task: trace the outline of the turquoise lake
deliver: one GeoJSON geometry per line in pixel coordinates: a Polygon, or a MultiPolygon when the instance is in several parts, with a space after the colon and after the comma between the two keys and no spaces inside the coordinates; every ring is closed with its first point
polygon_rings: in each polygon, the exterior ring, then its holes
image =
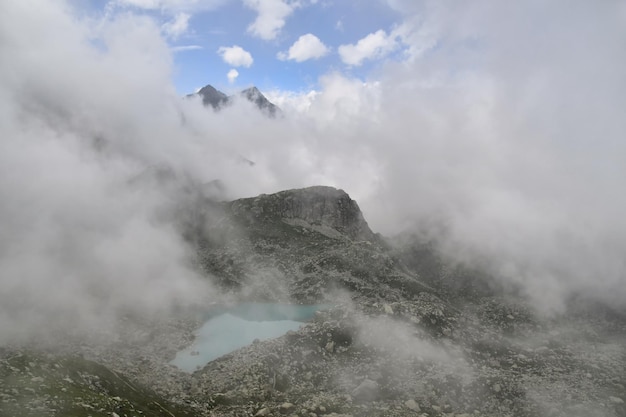
{"type": "Polygon", "coordinates": [[[178,352],[175,359],[169,362],[185,372],[192,372],[203,367],[209,362],[233,351],[250,344],[256,339],[263,340],[279,337],[291,330],[296,330],[306,321],[312,318],[315,312],[328,307],[323,305],[296,305],[265,303],[242,303],[231,307],[214,310],[207,313],[207,321],[195,333],[195,339],[193,344],[187,348],[178,352]]]}

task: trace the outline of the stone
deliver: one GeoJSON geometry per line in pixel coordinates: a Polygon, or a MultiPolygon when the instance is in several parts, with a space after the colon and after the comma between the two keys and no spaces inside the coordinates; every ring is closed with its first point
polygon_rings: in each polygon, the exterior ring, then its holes
{"type": "Polygon", "coordinates": [[[271,412],[272,411],[268,408],[267,407],[260,409],[255,415],[255,417],[259,417],[268,416],[271,412]]]}
{"type": "Polygon", "coordinates": [[[279,406],[279,411],[282,413],[286,414],[290,412],[294,409],[294,404],[287,402],[285,402],[279,406]]]}
{"type": "Polygon", "coordinates": [[[215,404],[222,405],[231,405],[234,403],[233,399],[230,395],[222,393],[215,393],[217,394],[213,395],[212,399],[215,404]]]}
{"type": "Polygon", "coordinates": [[[365,379],[361,384],[352,391],[351,395],[356,402],[365,402],[374,401],[378,399],[380,394],[379,386],[376,382],[369,379],[365,379]]]}
{"type": "Polygon", "coordinates": [[[610,396],[609,399],[611,403],[616,404],[624,404],[624,400],[623,399],[618,397],[610,396]]]}
{"type": "Polygon", "coordinates": [[[411,410],[418,412],[422,411],[421,410],[418,404],[415,400],[411,399],[406,401],[405,400],[404,406],[405,404],[405,407],[411,410]]]}

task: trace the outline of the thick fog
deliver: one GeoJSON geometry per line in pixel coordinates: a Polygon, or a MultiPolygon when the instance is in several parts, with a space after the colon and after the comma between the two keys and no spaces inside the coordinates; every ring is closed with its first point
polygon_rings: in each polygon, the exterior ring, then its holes
{"type": "Polygon", "coordinates": [[[392,33],[406,53],[390,60],[366,80],[331,71],[320,79],[320,91],[266,92],[284,110],[285,118],[270,119],[243,101],[219,113],[202,107],[199,100],[183,100],[172,85],[172,53],[156,21],[126,11],[97,18],[82,17],[61,2],[23,1],[0,4],[0,337],[7,338],[58,323],[90,323],[131,310],[154,312],[212,297],[209,281],[195,271],[193,254],[177,228],[183,185],[221,179],[228,199],[318,184],[342,187],[359,203],[373,230],[389,235],[412,229],[439,241],[446,252],[457,259],[485,266],[501,280],[521,285],[540,308],[557,311],[570,291],[587,291],[618,304],[625,300],[626,200],[624,193],[626,146],[626,7],[619,1],[492,2],[450,3],[388,0],[405,19],[392,33]],[[168,181],[150,180],[150,173],[162,169],[170,173],[168,181]]]}

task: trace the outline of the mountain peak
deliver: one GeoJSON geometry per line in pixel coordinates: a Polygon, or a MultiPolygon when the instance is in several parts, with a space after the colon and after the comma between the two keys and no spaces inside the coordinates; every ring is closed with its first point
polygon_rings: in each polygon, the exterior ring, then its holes
{"type": "Polygon", "coordinates": [[[245,89],[236,94],[229,96],[213,87],[212,85],[208,84],[193,94],[189,94],[187,97],[201,96],[203,104],[206,106],[212,106],[216,111],[231,103],[240,96],[244,97],[251,102],[255,104],[258,108],[267,113],[270,117],[274,117],[280,114],[281,110],[267,99],[256,86],[253,86],[245,89]]]}
{"type": "Polygon", "coordinates": [[[354,240],[366,240],[372,242],[377,240],[364,218],[358,204],[343,190],[325,186],[315,186],[306,188],[288,190],[269,195],[263,194],[257,197],[237,200],[232,203],[232,207],[235,212],[246,213],[257,220],[280,219],[289,223],[308,224],[314,226],[321,226],[333,229],[341,234],[354,240]]]}
{"type": "Polygon", "coordinates": [[[242,94],[249,94],[247,93],[254,94],[261,94],[260,90],[255,86],[253,86],[246,89],[242,90],[242,94]]]}
{"type": "Polygon", "coordinates": [[[212,85],[208,84],[200,89],[195,95],[200,95],[205,106],[211,105],[214,109],[218,109],[229,101],[229,97],[227,95],[213,87],[212,85]]]}
{"type": "Polygon", "coordinates": [[[248,88],[241,91],[240,95],[244,96],[250,101],[257,105],[261,110],[267,111],[270,116],[274,117],[280,109],[266,98],[256,86],[253,86],[248,88]]]}

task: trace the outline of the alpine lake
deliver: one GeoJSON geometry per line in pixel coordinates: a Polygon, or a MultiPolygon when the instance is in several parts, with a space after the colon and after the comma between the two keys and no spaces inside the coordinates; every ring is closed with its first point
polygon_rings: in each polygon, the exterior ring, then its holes
{"type": "Polygon", "coordinates": [[[203,325],[195,332],[195,339],[193,344],[177,353],[171,364],[186,372],[193,372],[203,367],[208,363],[222,356],[252,343],[256,340],[265,340],[280,337],[289,331],[296,330],[313,317],[315,313],[329,307],[325,305],[304,305],[248,302],[237,304],[233,306],[216,308],[206,313],[207,318],[203,325]]]}

